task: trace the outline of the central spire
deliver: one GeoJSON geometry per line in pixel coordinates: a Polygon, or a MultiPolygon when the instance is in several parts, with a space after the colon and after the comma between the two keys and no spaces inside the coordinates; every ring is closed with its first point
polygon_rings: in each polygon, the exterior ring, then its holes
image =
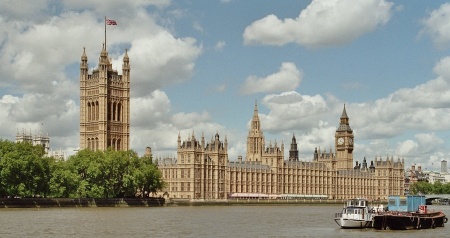
{"type": "Polygon", "coordinates": [[[254,112],[253,118],[258,118],[258,109],[257,102],[255,99],[254,112]]]}
{"type": "Polygon", "coordinates": [[[251,123],[251,132],[252,130],[257,131],[259,132],[260,128],[260,123],[258,115],[258,109],[256,100],[255,99],[254,113],[251,123]]]}

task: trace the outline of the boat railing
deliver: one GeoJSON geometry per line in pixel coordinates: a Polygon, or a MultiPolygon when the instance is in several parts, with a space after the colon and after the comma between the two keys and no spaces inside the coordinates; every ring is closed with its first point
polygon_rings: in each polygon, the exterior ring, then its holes
{"type": "Polygon", "coordinates": [[[335,218],[340,218],[342,215],[342,213],[335,213],[335,218]]]}

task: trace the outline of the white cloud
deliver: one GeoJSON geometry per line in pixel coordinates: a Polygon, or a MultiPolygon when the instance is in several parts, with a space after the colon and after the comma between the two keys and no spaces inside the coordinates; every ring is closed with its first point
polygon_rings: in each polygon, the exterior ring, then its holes
{"type": "Polygon", "coordinates": [[[431,38],[435,46],[440,49],[444,49],[449,48],[450,44],[450,3],[446,3],[442,5],[441,4],[440,8],[435,10],[430,13],[428,17],[422,20],[423,28],[421,32],[423,34],[428,34],[431,38]]]}
{"type": "Polygon", "coordinates": [[[279,94],[280,95],[269,95],[264,98],[263,102],[271,111],[266,115],[261,116],[262,125],[266,130],[271,131],[294,130],[307,130],[316,126],[318,121],[324,120],[323,115],[330,111],[329,110],[326,100],[319,95],[311,96],[298,94],[297,92],[292,91],[279,94]]]}
{"type": "Polygon", "coordinates": [[[211,119],[209,114],[205,111],[203,113],[199,114],[194,112],[190,113],[178,113],[172,116],[171,121],[175,126],[176,124],[177,128],[190,130],[189,129],[194,127],[200,123],[208,123],[211,119]]]}
{"type": "Polygon", "coordinates": [[[165,121],[169,120],[170,105],[170,101],[168,97],[165,92],[159,90],[155,90],[145,97],[132,97],[130,102],[131,116],[131,126],[141,129],[142,128],[152,128],[156,127],[158,122],[165,121]]]}
{"type": "Polygon", "coordinates": [[[54,17],[46,22],[32,26],[24,23],[20,24],[10,21],[2,22],[0,28],[0,32],[4,31],[8,32],[4,42],[3,51],[0,52],[0,73],[4,76],[0,79],[2,83],[11,85],[15,91],[26,90],[32,90],[39,93],[49,93],[55,83],[67,84],[67,79],[64,71],[66,66],[79,60],[82,52],[83,42],[97,42],[86,40],[84,36],[86,32],[94,31],[96,25],[99,26],[92,14],[86,13],[82,14],[72,13],[68,13],[58,17],[54,17]],[[84,21],[89,23],[84,26],[80,26],[79,21],[84,21]]]}
{"type": "MultiPolygon", "coordinates": [[[[128,54],[130,58],[131,70],[131,80],[132,96],[143,96],[154,90],[171,84],[183,82],[192,76],[196,59],[201,52],[201,48],[195,45],[196,41],[192,38],[175,38],[169,33],[165,31],[161,31],[151,37],[135,39],[131,42],[132,46],[128,54]]],[[[119,61],[115,65],[120,66],[119,61]]]]}
{"type": "Polygon", "coordinates": [[[65,148],[72,146],[79,143],[78,135],[79,133],[79,108],[73,100],[65,99],[61,96],[53,96],[28,93],[22,97],[14,97],[10,95],[4,95],[0,101],[0,110],[3,112],[0,116],[0,138],[13,138],[16,133],[25,130],[27,134],[31,132],[33,135],[38,134],[49,134],[51,146],[55,146],[65,148]],[[52,101],[58,101],[59,103],[55,103],[52,101]]]}
{"type": "Polygon", "coordinates": [[[219,51],[223,49],[226,45],[225,41],[221,41],[223,40],[219,41],[218,41],[214,47],[215,50],[219,51]]]}
{"type": "Polygon", "coordinates": [[[400,142],[397,148],[397,154],[401,155],[405,155],[413,153],[417,153],[418,145],[419,147],[418,143],[412,140],[405,140],[407,141],[400,142]]]}
{"type": "Polygon", "coordinates": [[[193,28],[197,31],[201,33],[205,32],[204,31],[203,27],[199,24],[201,23],[195,22],[193,24],[193,28]]]}
{"type": "Polygon", "coordinates": [[[2,5],[0,9],[0,16],[2,16],[9,20],[9,19],[14,20],[18,19],[19,20],[37,20],[42,19],[47,11],[49,3],[49,0],[34,0],[32,5],[28,0],[3,0],[2,5]]]}
{"type": "Polygon", "coordinates": [[[219,85],[215,87],[214,87],[212,91],[220,93],[224,92],[227,88],[227,84],[226,83],[222,83],[224,84],[219,85]]]}
{"type": "Polygon", "coordinates": [[[283,62],[278,72],[262,78],[255,76],[249,76],[246,80],[241,88],[241,93],[246,94],[251,94],[263,92],[278,92],[294,90],[298,87],[301,81],[302,77],[302,73],[297,68],[295,64],[291,62],[283,62]]]}
{"type": "Polygon", "coordinates": [[[301,11],[300,15],[296,18],[279,19],[278,17],[272,14],[254,22],[247,26],[243,34],[245,44],[258,44],[281,45],[289,43],[295,43],[309,47],[319,47],[341,45],[349,42],[359,37],[364,34],[372,31],[389,20],[391,15],[391,9],[393,4],[384,0],[369,0],[365,1],[343,0],[314,0],[307,8],[301,11]]]}

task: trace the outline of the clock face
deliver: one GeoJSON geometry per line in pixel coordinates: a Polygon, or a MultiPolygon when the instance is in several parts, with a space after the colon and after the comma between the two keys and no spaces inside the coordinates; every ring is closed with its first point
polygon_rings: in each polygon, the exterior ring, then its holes
{"type": "Polygon", "coordinates": [[[353,143],[353,139],[351,138],[349,138],[349,144],[352,145],[353,143]]]}
{"type": "Polygon", "coordinates": [[[344,138],[338,138],[338,141],[337,141],[339,145],[343,145],[344,143],[344,138]]]}

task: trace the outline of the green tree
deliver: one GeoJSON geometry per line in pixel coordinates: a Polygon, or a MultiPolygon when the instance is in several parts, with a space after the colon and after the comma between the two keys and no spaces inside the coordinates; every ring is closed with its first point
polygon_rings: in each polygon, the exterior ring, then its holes
{"type": "Polygon", "coordinates": [[[0,175],[2,191],[3,191],[5,195],[14,196],[42,196],[46,197],[49,192],[49,183],[51,176],[51,165],[54,161],[52,158],[44,157],[44,150],[42,146],[34,146],[30,143],[25,142],[21,143],[16,143],[4,141],[0,141],[0,175]]]}
{"type": "Polygon", "coordinates": [[[414,183],[410,185],[410,193],[413,194],[431,194],[433,191],[433,185],[425,181],[420,181],[415,183],[414,183]]]}
{"type": "Polygon", "coordinates": [[[439,181],[437,181],[433,184],[432,188],[432,192],[430,193],[437,194],[443,194],[445,193],[444,191],[445,189],[444,185],[439,181]]]}
{"type": "Polygon", "coordinates": [[[138,176],[136,179],[138,184],[139,192],[143,195],[147,194],[148,195],[156,193],[158,190],[162,189],[165,185],[163,181],[161,172],[153,162],[151,157],[142,157],[140,160],[140,166],[137,174],[138,176]]]}
{"type": "Polygon", "coordinates": [[[79,185],[77,192],[77,197],[82,197],[99,198],[103,197],[105,188],[104,187],[104,177],[103,164],[105,160],[103,151],[94,151],[87,149],[80,151],[76,154],[70,157],[67,161],[69,165],[68,168],[74,173],[78,175],[79,185]]]}
{"type": "Polygon", "coordinates": [[[80,177],[74,171],[74,169],[69,168],[70,164],[63,161],[58,161],[54,163],[52,171],[52,176],[50,180],[50,196],[55,197],[60,197],[73,198],[78,197],[78,189],[80,185],[80,177]]]}

